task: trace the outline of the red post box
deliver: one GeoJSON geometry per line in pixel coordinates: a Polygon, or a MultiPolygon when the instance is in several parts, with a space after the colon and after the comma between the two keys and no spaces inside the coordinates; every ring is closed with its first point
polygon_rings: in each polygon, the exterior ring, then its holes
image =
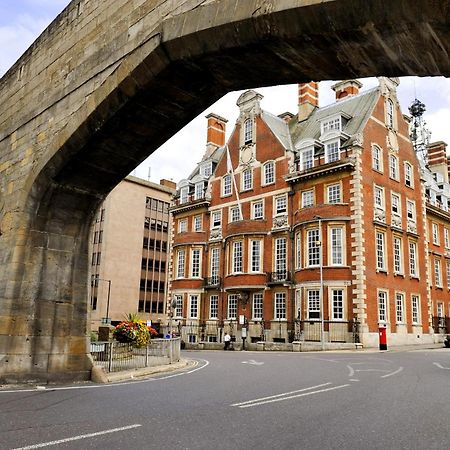
{"type": "Polygon", "coordinates": [[[379,349],[382,350],[387,350],[387,338],[386,327],[379,327],[379,349]]]}

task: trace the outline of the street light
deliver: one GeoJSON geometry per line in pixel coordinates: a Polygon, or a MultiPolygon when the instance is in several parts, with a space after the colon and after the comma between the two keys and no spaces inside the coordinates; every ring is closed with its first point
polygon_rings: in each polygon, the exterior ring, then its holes
{"type": "Polygon", "coordinates": [[[174,310],[175,309],[177,305],[177,301],[175,297],[174,297],[171,302],[170,304],[169,323],[169,363],[172,364],[173,360],[172,335],[172,322],[174,310]]]}
{"type": "Polygon", "coordinates": [[[323,289],[324,285],[323,276],[323,242],[322,221],[323,217],[319,216],[314,216],[314,218],[318,220],[319,224],[319,241],[315,244],[319,246],[319,258],[320,280],[320,289],[319,293],[320,311],[320,324],[321,346],[322,350],[326,349],[325,348],[324,337],[324,320],[323,289]]]}

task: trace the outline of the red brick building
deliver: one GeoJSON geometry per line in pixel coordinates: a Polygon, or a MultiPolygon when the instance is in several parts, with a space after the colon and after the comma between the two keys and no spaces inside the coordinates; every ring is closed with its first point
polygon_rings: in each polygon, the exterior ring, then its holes
{"type": "MultiPolygon", "coordinates": [[[[427,224],[429,209],[426,203],[421,180],[421,167],[409,138],[408,122],[401,113],[396,95],[398,80],[382,77],[377,88],[360,93],[361,82],[348,80],[334,84],[337,102],[319,109],[317,83],[299,84],[299,109],[297,115],[286,113],[277,117],[261,109],[261,95],[249,90],[238,98],[239,118],[225,147],[225,119],[212,114],[208,116],[207,151],[198,166],[188,178],[180,182],[172,211],[174,228],[173,237],[170,294],[174,301],[174,320],[187,343],[220,342],[227,331],[240,342],[244,335],[248,342],[324,342],[326,346],[360,341],[367,346],[378,346],[379,327],[386,328],[389,344],[421,343],[434,341],[433,316],[438,316],[437,305],[442,303],[444,314],[449,310],[448,254],[428,247],[427,224]],[[442,275],[439,303],[433,299],[434,286],[430,283],[427,253],[437,251],[448,273],[442,275]]],[[[448,207],[440,223],[443,244],[445,227],[449,224],[448,207]]]]}

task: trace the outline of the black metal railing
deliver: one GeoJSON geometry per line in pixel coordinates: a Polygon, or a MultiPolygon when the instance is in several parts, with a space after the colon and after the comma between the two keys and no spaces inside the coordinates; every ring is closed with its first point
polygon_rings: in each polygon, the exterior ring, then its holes
{"type": "MultiPolygon", "coordinates": [[[[359,323],[355,321],[324,320],[323,325],[323,330],[326,337],[325,337],[328,342],[339,342],[346,343],[344,342],[358,343],[360,342],[359,335],[359,323]]],[[[321,321],[319,320],[299,320],[300,335],[299,340],[318,342],[322,340],[321,321]]]]}
{"type": "Polygon", "coordinates": [[[203,283],[205,288],[213,288],[220,287],[221,285],[221,278],[217,276],[211,276],[213,277],[208,277],[204,278],[204,283],[203,283]]]}
{"type": "Polygon", "coordinates": [[[267,283],[272,283],[270,284],[279,283],[283,283],[291,281],[291,275],[289,271],[285,270],[280,270],[278,271],[272,272],[268,272],[267,275],[267,283]]]}

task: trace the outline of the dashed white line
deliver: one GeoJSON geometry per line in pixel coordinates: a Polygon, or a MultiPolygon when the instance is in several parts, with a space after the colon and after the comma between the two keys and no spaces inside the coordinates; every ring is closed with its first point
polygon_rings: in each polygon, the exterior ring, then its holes
{"type": "Polygon", "coordinates": [[[433,364],[437,366],[437,367],[441,369],[445,369],[450,370],[450,367],[443,367],[440,363],[434,362],[433,364]]]}
{"type": "Polygon", "coordinates": [[[383,375],[379,378],[386,378],[397,374],[401,372],[402,370],[403,372],[403,367],[398,367],[400,368],[395,371],[390,373],[389,373],[385,375],[383,375]]]}
{"type": "Polygon", "coordinates": [[[36,444],[18,448],[12,450],[28,450],[46,447],[57,445],[63,443],[84,439],[90,438],[103,435],[132,429],[137,428],[143,426],[140,424],[135,424],[127,426],[91,433],[85,434],[63,439],[36,444]]]}
{"type": "Polygon", "coordinates": [[[290,393],[279,394],[274,396],[256,399],[244,402],[232,404],[231,406],[236,406],[240,408],[245,408],[262,405],[264,404],[277,402],[301,397],[339,389],[350,386],[351,385],[347,384],[311,391],[311,389],[315,389],[319,387],[330,385],[332,383],[327,383],[315,386],[296,391],[288,392],[290,393]],[[293,395],[289,395],[294,392],[304,392],[299,394],[293,395]]]}

